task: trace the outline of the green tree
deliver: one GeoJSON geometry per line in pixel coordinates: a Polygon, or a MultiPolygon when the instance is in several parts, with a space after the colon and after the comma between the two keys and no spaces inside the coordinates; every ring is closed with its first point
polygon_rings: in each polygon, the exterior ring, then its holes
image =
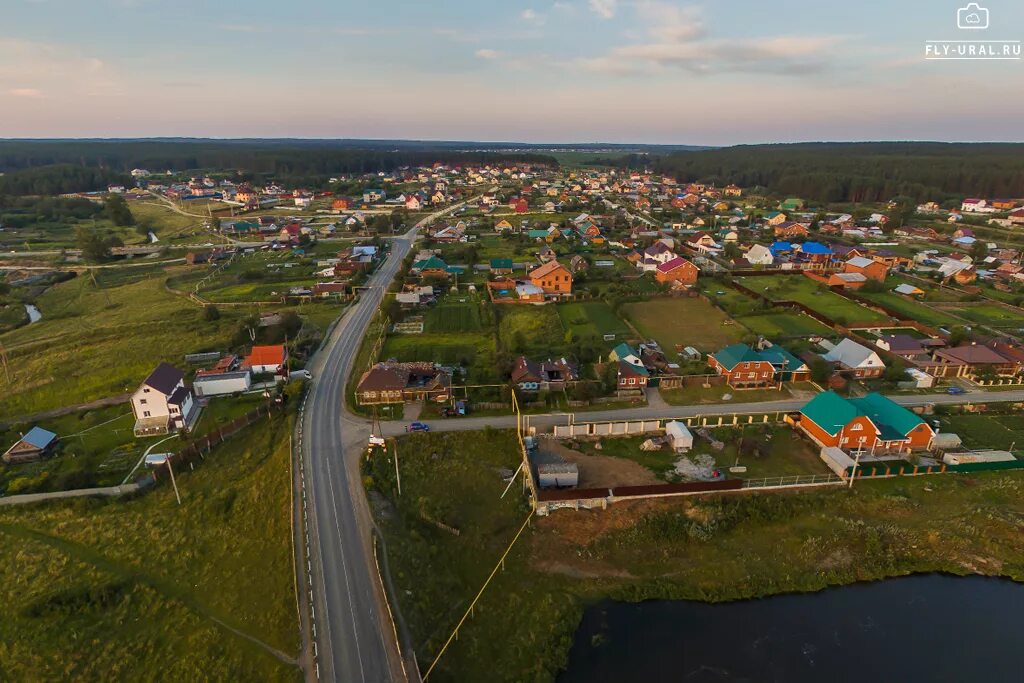
{"type": "Polygon", "coordinates": [[[988,248],[986,244],[980,240],[976,240],[970,247],[970,255],[976,263],[984,259],[988,256],[988,248]]]}
{"type": "Polygon", "coordinates": [[[130,226],[134,224],[135,220],[123,196],[111,193],[107,195],[105,202],[105,210],[108,217],[116,226],[130,226]]]}
{"type": "Polygon", "coordinates": [[[827,383],[832,373],[832,367],[828,362],[821,358],[816,358],[809,363],[810,374],[813,381],[821,385],[827,383]]]}
{"type": "Polygon", "coordinates": [[[81,251],[84,259],[91,262],[100,262],[108,260],[111,256],[111,251],[114,246],[121,246],[122,242],[118,238],[104,234],[95,229],[80,224],[75,230],[76,244],[81,251]]]}
{"type": "Polygon", "coordinates": [[[204,308],[203,313],[203,319],[208,322],[212,322],[218,320],[220,317],[219,309],[215,305],[211,304],[207,304],[204,308]]]}

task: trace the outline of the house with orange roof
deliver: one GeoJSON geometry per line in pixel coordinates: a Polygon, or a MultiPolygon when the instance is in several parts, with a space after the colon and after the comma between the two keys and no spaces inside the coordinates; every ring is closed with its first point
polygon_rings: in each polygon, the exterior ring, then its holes
{"type": "Polygon", "coordinates": [[[287,362],[288,354],[285,345],[258,345],[252,347],[251,351],[243,360],[241,368],[250,369],[253,374],[281,374],[287,362]]]}
{"type": "Polygon", "coordinates": [[[552,260],[531,271],[529,277],[531,284],[543,290],[545,295],[562,296],[567,296],[571,294],[573,277],[570,270],[556,260],[552,260]]]}

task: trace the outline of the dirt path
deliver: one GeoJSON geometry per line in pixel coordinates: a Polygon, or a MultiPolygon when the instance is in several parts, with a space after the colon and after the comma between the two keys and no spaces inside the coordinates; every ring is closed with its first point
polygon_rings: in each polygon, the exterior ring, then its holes
{"type": "Polygon", "coordinates": [[[62,416],[79,411],[111,406],[129,402],[131,393],[127,393],[83,403],[71,405],[27,415],[18,416],[0,421],[0,427],[6,427],[13,424],[24,422],[33,422],[62,416]]]}
{"type": "Polygon", "coordinates": [[[649,470],[636,462],[623,458],[600,455],[588,455],[569,448],[552,439],[543,439],[540,448],[546,455],[576,464],[579,470],[578,488],[597,488],[621,486],[657,484],[664,483],[649,470]]]}

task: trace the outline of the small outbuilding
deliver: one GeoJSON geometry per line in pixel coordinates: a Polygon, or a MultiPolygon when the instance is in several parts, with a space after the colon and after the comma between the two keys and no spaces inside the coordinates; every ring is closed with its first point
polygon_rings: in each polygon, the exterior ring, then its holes
{"type": "Polygon", "coordinates": [[[676,421],[671,421],[665,424],[666,435],[673,450],[678,453],[684,453],[693,448],[693,435],[684,423],[676,421]]]}
{"type": "Polygon", "coordinates": [[[56,434],[36,426],[31,429],[25,434],[3,454],[2,459],[6,464],[13,464],[38,461],[50,453],[56,445],[58,438],[56,434]]]}
{"type": "Polygon", "coordinates": [[[577,486],[579,477],[578,466],[573,463],[549,463],[537,465],[538,482],[541,488],[572,488],[577,486]]]}

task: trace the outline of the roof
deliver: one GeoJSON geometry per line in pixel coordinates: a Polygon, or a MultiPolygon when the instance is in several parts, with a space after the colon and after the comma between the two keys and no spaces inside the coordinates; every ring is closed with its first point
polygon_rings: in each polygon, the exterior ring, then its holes
{"type": "Polygon", "coordinates": [[[825,255],[832,254],[831,248],[819,242],[808,241],[801,245],[801,252],[807,254],[825,255]]]}
{"type": "Polygon", "coordinates": [[[845,399],[830,390],[817,395],[801,409],[801,413],[829,434],[834,435],[857,417],[867,417],[876,426],[883,440],[898,440],[906,437],[912,430],[925,423],[918,415],[877,393],[871,393],[859,398],[845,399]]]}
{"type": "Polygon", "coordinates": [[[832,276],[847,283],[862,283],[867,281],[866,276],[860,273],[837,273],[832,276]]]}
{"type": "Polygon", "coordinates": [[[871,259],[864,257],[858,256],[850,259],[845,264],[855,267],[860,268],[865,268],[870,266],[876,262],[871,259]]]}
{"type": "Polygon", "coordinates": [[[876,353],[870,349],[850,339],[844,339],[824,356],[825,360],[832,362],[838,362],[850,368],[856,368],[865,366],[884,367],[879,358],[877,366],[871,361],[872,357],[878,358],[876,353]]]}
{"type": "Polygon", "coordinates": [[[160,363],[142,383],[166,395],[171,394],[177,385],[184,377],[183,373],[168,363],[160,363]]]}
{"type": "Polygon", "coordinates": [[[996,351],[986,346],[982,345],[971,344],[952,348],[943,349],[936,352],[938,355],[967,364],[1002,364],[1015,362],[996,351]]]}
{"type": "Polygon", "coordinates": [[[35,426],[26,433],[20,440],[21,441],[39,449],[45,449],[57,439],[57,435],[54,433],[37,426],[35,426]]]}
{"type": "Polygon", "coordinates": [[[491,269],[504,269],[511,270],[513,266],[513,260],[510,258],[495,258],[490,261],[490,265],[491,269]]]}
{"type": "Polygon", "coordinates": [[[759,351],[745,344],[738,343],[724,348],[712,354],[716,361],[726,369],[730,371],[742,362],[767,362],[777,367],[792,370],[802,367],[806,364],[781,346],[775,345],[759,351]]]}
{"type": "Polygon", "coordinates": [[[433,255],[426,259],[418,261],[413,264],[412,269],[419,270],[447,270],[447,264],[437,256],[433,255]]]}
{"type": "Polygon", "coordinates": [[[900,294],[909,295],[922,294],[924,291],[910,284],[899,284],[894,290],[895,292],[900,294]]]}
{"type": "Polygon", "coordinates": [[[285,362],[286,353],[284,345],[265,345],[263,346],[253,346],[251,351],[245,359],[244,364],[250,366],[275,365],[281,365],[285,362]]]}
{"type": "Polygon", "coordinates": [[[657,266],[657,270],[661,272],[668,272],[687,265],[692,265],[690,262],[683,258],[678,256],[670,260],[657,266]]]}
{"type": "Polygon", "coordinates": [[[528,274],[531,279],[545,277],[558,270],[566,270],[565,267],[556,260],[552,260],[535,269],[528,274]]]}

